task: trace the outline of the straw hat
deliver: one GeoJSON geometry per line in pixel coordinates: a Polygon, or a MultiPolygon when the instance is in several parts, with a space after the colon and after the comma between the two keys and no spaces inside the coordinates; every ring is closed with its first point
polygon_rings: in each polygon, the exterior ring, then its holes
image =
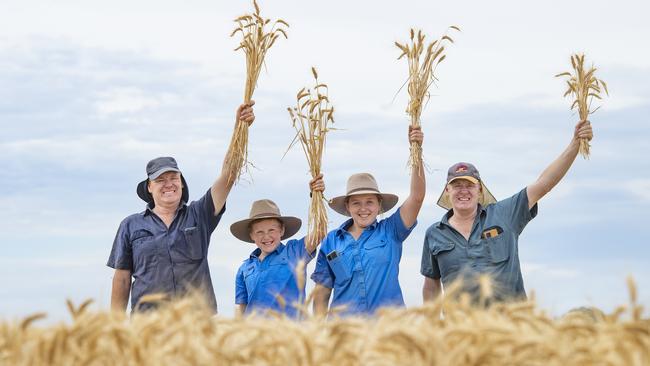
{"type": "Polygon", "coordinates": [[[385,193],[380,192],[375,178],[370,173],[358,173],[351,176],[350,177],[347,182],[347,191],[346,195],[340,196],[333,198],[329,201],[329,205],[332,209],[341,214],[347,216],[351,216],[345,206],[345,201],[347,197],[355,195],[370,194],[380,195],[382,198],[381,207],[382,205],[382,212],[387,212],[398,203],[398,196],[393,194],[385,193]]]}
{"type": "Polygon", "coordinates": [[[448,171],[447,182],[439,198],[437,202],[438,205],[447,210],[451,209],[452,205],[448,194],[446,190],[446,185],[458,179],[464,179],[470,181],[475,184],[480,184],[482,189],[478,201],[483,207],[496,202],[495,198],[485,185],[481,179],[478,171],[472,163],[460,162],[451,166],[448,171]]]}
{"type": "Polygon", "coordinates": [[[284,228],[284,235],[280,238],[283,240],[292,236],[297,233],[301,226],[301,220],[298,218],[290,216],[282,216],[278,207],[274,202],[268,199],[264,199],[253,202],[250,212],[249,218],[235,222],[230,227],[231,233],[237,238],[245,242],[254,243],[250,236],[250,226],[253,221],[263,219],[277,219],[283,222],[284,228]]]}

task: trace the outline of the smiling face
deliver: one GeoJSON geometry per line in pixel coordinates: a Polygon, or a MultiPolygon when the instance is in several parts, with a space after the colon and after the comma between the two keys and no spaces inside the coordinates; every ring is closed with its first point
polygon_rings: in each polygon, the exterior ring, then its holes
{"type": "Polygon", "coordinates": [[[281,241],[281,239],[284,234],[284,226],[280,220],[272,218],[270,219],[262,219],[253,222],[250,227],[250,237],[261,251],[260,260],[261,260],[267,255],[275,251],[281,241]]]}
{"type": "Polygon", "coordinates": [[[351,195],[346,201],[345,205],[353,220],[355,225],[360,229],[363,229],[372,224],[375,220],[380,211],[381,205],[379,197],[375,194],[363,194],[359,195],[351,195]]]}
{"type": "Polygon", "coordinates": [[[455,211],[467,212],[475,210],[477,208],[481,191],[481,187],[480,183],[475,183],[466,179],[459,178],[452,181],[445,188],[449,196],[452,207],[455,211]]]}
{"type": "Polygon", "coordinates": [[[162,174],[154,180],[150,180],[148,184],[148,192],[152,195],[155,205],[161,207],[176,207],[180,204],[183,186],[182,185],[181,174],[177,172],[167,172],[162,174]]]}

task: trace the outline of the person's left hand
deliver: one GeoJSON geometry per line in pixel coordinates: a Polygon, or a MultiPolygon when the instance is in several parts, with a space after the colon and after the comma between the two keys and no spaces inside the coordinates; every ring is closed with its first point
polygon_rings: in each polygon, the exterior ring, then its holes
{"type": "Polygon", "coordinates": [[[255,118],[254,112],[252,107],[256,103],[253,101],[248,102],[250,103],[245,103],[239,106],[237,110],[236,117],[238,121],[242,121],[248,123],[249,126],[254,122],[255,118]]]}
{"type": "Polygon", "coordinates": [[[422,145],[423,141],[424,135],[422,131],[421,132],[421,127],[413,127],[409,125],[409,143],[413,143],[415,142],[422,145]]]}
{"type": "Polygon", "coordinates": [[[321,173],[310,181],[309,185],[310,187],[310,191],[315,191],[324,192],[325,188],[325,186],[323,178],[323,174],[321,173]]]}
{"type": "Polygon", "coordinates": [[[574,135],[574,139],[578,140],[582,139],[586,139],[587,141],[591,141],[593,137],[593,131],[589,120],[584,120],[586,121],[581,121],[575,126],[574,135]]]}

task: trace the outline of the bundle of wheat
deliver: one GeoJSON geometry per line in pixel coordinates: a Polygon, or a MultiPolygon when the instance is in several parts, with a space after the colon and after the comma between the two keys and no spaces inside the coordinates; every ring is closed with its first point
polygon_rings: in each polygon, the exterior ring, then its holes
{"type": "MultiPolygon", "coordinates": [[[[296,106],[287,108],[291,118],[296,134],[289,148],[299,141],[306,157],[312,177],[318,176],[321,172],[321,166],[327,132],[333,129],[330,125],[334,123],[334,108],[330,103],[328,95],[328,86],[323,83],[319,83],[316,68],[311,68],[315,81],[315,85],[312,89],[302,88],[296,95],[296,106]]],[[[305,243],[307,248],[311,253],[327,233],[328,218],[323,193],[318,191],[311,194],[308,224],[308,238],[305,243]]]]}
{"type": "MultiPolygon", "coordinates": [[[[274,21],[270,27],[271,20],[263,18],[260,14],[260,9],[256,1],[254,0],[255,13],[238,17],[234,20],[237,24],[237,28],[232,32],[231,37],[241,32],[242,38],[240,44],[235,50],[242,50],[246,57],[246,81],[244,93],[244,102],[247,103],[251,101],[266,54],[281,34],[287,39],[286,27],[289,27],[288,23],[280,19],[274,21]]],[[[247,171],[248,163],[248,123],[237,121],[234,133],[230,143],[227,169],[231,179],[238,180],[242,172],[247,171]]]]}
{"type": "MultiPolygon", "coordinates": [[[[410,43],[402,44],[395,42],[395,44],[402,52],[398,60],[406,56],[408,61],[409,72],[408,85],[408,92],[410,99],[406,111],[410,118],[410,125],[413,127],[419,127],[422,110],[429,96],[429,87],[438,79],[435,75],[436,67],[447,57],[444,53],[445,46],[443,44],[445,41],[453,43],[453,39],[445,33],[440,39],[432,41],[426,48],[426,53],[424,44],[425,36],[420,29],[416,33],[414,29],[410,29],[410,43]]],[[[412,143],[410,147],[409,166],[418,168],[418,174],[421,174],[419,168],[422,164],[422,149],[420,144],[416,143],[412,143]]],[[[461,31],[457,26],[451,26],[447,30],[452,30],[461,31]]]]}
{"type": "MultiPolygon", "coordinates": [[[[571,105],[571,110],[577,108],[580,120],[584,121],[588,119],[589,115],[593,113],[601,107],[599,106],[591,111],[592,98],[602,99],[600,94],[603,90],[608,96],[608,90],[605,82],[595,77],[596,68],[592,66],[587,70],[584,65],[585,58],[584,54],[575,54],[570,57],[574,73],[569,72],[565,72],[555,75],[557,77],[565,76],[569,78],[566,82],[568,87],[563,96],[571,95],[574,99],[571,105]]],[[[590,154],[590,145],[587,139],[580,140],[580,152],[585,159],[588,159],[590,154]]]]}

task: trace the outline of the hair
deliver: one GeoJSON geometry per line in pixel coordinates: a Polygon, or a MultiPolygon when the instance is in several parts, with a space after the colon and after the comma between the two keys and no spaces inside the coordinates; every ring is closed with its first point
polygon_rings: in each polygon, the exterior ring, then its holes
{"type": "Polygon", "coordinates": [[[284,229],[284,223],[281,219],[273,217],[269,217],[265,218],[261,218],[253,220],[249,223],[248,228],[249,234],[252,230],[252,227],[255,223],[266,220],[273,220],[277,221],[280,225],[281,228],[284,229]]]}
{"type": "MultiPolygon", "coordinates": [[[[377,197],[379,205],[379,210],[378,214],[380,214],[384,213],[382,204],[383,200],[383,198],[381,194],[375,194],[376,198],[377,197]]],[[[350,197],[352,197],[352,195],[349,195],[345,197],[344,204],[346,207],[349,202],[350,197]]],[[[370,193],[368,194],[373,194],[371,193],[370,193]]]]}

